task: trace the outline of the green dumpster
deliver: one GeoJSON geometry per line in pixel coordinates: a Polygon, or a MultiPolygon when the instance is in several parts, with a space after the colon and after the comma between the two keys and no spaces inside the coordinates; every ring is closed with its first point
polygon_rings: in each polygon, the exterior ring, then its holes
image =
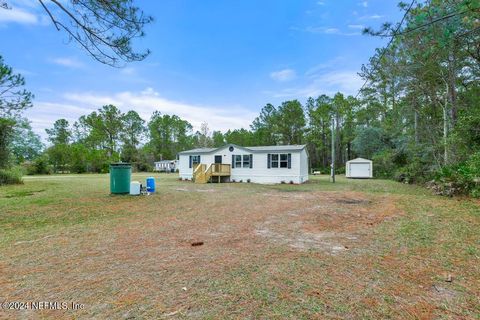
{"type": "Polygon", "coordinates": [[[131,164],[127,163],[114,163],[110,165],[110,188],[111,194],[129,194],[130,190],[131,174],[131,164]]]}

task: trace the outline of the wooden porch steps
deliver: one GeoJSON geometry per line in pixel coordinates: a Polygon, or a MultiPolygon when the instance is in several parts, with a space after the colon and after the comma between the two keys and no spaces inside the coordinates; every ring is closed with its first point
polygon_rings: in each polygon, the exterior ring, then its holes
{"type": "Polygon", "coordinates": [[[203,184],[207,183],[214,177],[218,177],[218,182],[220,182],[222,177],[231,175],[231,166],[228,164],[221,164],[213,163],[208,166],[208,168],[206,164],[198,164],[194,166],[193,171],[193,181],[196,183],[203,184]]]}

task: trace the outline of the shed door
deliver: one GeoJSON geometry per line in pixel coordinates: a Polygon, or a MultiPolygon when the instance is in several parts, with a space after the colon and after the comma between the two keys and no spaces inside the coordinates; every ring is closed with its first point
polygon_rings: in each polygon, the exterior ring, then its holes
{"type": "Polygon", "coordinates": [[[351,163],[350,166],[350,176],[353,177],[370,177],[370,164],[368,163],[351,163]]]}

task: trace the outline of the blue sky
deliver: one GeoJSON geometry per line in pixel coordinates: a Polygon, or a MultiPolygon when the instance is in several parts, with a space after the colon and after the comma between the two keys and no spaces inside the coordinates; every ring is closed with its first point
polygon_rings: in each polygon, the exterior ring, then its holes
{"type": "Polygon", "coordinates": [[[138,49],[148,48],[153,52],[145,61],[128,64],[125,68],[117,69],[99,64],[92,59],[74,43],[68,43],[65,33],[56,31],[36,0],[9,0],[12,10],[0,10],[0,53],[8,64],[25,76],[28,89],[35,94],[34,107],[26,113],[35,131],[45,137],[44,129],[50,127],[57,118],[65,118],[73,123],[81,115],[86,114],[106,104],[113,103],[125,111],[134,109],[147,121],[155,109],[167,114],[176,114],[188,120],[197,128],[206,120],[213,131],[247,127],[266,103],[280,104],[284,100],[297,99],[304,103],[308,97],[340,91],[346,94],[355,94],[363,82],[356,74],[377,48],[387,41],[361,35],[363,26],[377,26],[386,21],[398,21],[401,14],[397,8],[397,1],[373,0],[261,0],[203,0],[189,0],[135,1],[146,12],[156,19],[146,30],[146,37],[134,43],[138,49]]]}

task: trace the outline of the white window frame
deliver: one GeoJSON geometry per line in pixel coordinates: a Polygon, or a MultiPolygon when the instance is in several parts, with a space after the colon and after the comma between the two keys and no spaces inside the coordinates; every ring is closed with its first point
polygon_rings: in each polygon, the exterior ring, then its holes
{"type": "Polygon", "coordinates": [[[235,168],[242,168],[242,155],[236,155],[234,156],[235,160],[235,168]]]}
{"type": "Polygon", "coordinates": [[[273,154],[270,154],[270,168],[283,169],[288,169],[288,153],[277,153],[273,154]],[[284,158],[286,159],[282,159],[282,156],[286,157],[284,158]],[[284,166],[281,165],[284,164],[284,166]],[[273,164],[275,163],[276,165],[273,164]]]}
{"type": "Polygon", "coordinates": [[[243,155],[242,156],[242,168],[250,168],[250,154],[245,154],[243,155]]]}
{"type": "Polygon", "coordinates": [[[245,169],[249,169],[254,166],[250,163],[250,154],[235,154],[233,155],[234,159],[234,169],[241,169],[241,168],[245,169]]]}
{"type": "Polygon", "coordinates": [[[192,155],[192,167],[197,164],[200,164],[200,159],[201,161],[200,155],[192,155]]]}
{"type": "Polygon", "coordinates": [[[279,154],[271,154],[270,159],[270,167],[273,168],[279,168],[279,154]],[[275,166],[274,164],[275,162],[275,166]],[[277,159],[274,159],[275,158],[277,159]]]}

